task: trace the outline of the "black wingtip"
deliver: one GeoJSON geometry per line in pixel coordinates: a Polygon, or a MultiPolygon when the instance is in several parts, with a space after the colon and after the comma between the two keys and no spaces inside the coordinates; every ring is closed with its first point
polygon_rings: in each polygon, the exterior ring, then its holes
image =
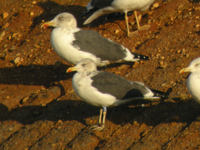
{"type": "Polygon", "coordinates": [[[135,59],[144,60],[149,60],[149,57],[144,55],[133,53],[135,59]]]}
{"type": "Polygon", "coordinates": [[[154,92],[154,96],[157,96],[161,98],[162,100],[167,99],[172,91],[172,88],[170,88],[165,92],[164,92],[156,90],[151,90],[154,92]]]}

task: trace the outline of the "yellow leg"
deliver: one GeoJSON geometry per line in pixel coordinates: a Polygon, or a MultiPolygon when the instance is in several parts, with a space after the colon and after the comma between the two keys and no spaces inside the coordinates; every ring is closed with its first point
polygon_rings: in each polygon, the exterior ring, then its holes
{"type": "Polygon", "coordinates": [[[135,19],[136,19],[137,27],[138,31],[147,30],[150,28],[150,25],[147,24],[147,25],[140,26],[140,21],[142,17],[140,15],[138,18],[137,11],[134,11],[135,19]]]}
{"type": "Polygon", "coordinates": [[[101,127],[102,126],[103,129],[105,125],[105,123],[106,115],[107,111],[104,111],[103,114],[103,119],[101,127]]]}
{"type": "Polygon", "coordinates": [[[127,34],[129,37],[130,33],[128,20],[127,11],[125,11],[125,19],[127,31],[127,34]]]}
{"type": "Polygon", "coordinates": [[[98,124],[99,123],[98,125],[94,125],[90,127],[90,129],[99,131],[103,130],[105,126],[105,122],[107,109],[108,108],[104,107],[100,109],[99,120],[98,124]],[[102,116],[103,114],[103,118],[102,116]]]}
{"type": "Polygon", "coordinates": [[[101,107],[99,116],[99,120],[98,124],[101,125],[102,121],[102,119],[103,109],[101,107]]]}
{"type": "Polygon", "coordinates": [[[134,11],[134,13],[137,25],[137,28],[139,31],[141,27],[140,26],[139,20],[137,15],[137,11],[134,11]]]}

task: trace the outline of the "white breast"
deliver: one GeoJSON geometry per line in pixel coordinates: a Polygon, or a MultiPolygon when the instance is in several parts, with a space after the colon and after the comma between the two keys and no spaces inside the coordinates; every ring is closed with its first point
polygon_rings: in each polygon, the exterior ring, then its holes
{"type": "Polygon", "coordinates": [[[72,81],[73,87],[75,90],[75,91],[85,102],[95,106],[101,107],[104,106],[110,106],[116,102],[117,100],[112,96],[108,94],[99,93],[97,89],[91,86],[92,82],[92,81],[89,77],[83,76],[77,73],[76,73],[73,78],[72,81]]]}
{"type": "Polygon", "coordinates": [[[200,103],[200,75],[197,71],[197,73],[194,73],[190,74],[188,79],[187,80],[187,87],[189,91],[195,100],[199,103],[200,103]]]}

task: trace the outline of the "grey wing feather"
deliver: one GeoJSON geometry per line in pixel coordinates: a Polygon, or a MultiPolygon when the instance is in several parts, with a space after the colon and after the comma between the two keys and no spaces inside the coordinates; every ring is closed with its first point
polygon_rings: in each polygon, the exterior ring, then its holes
{"type": "Polygon", "coordinates": [[[87,30],[82,30],[74,33],[75,39],[73,42],[73,44],[74,46],[79,48],[82,52],[83,51],[91,53],[102,60],[106,60],[115,61],[123,59],[126,55],[126,51],[121,45],[114,42],[103,37],[96,32],[95,31],[87,30]]]}
{"type": "Polygon", "coordinates": [[[92,77],[93,83],[92,81],[92,86],[93,86],[99,90],[100,92],[110,94],[114,96],[118,99],[125,99],[133,97],[143,97],[144,95],[145,94],[149,92],[149,91],[144,85],[139,82],[131,82],[117,75],[107,72],[99,72],[98,74],[92,77]]]}

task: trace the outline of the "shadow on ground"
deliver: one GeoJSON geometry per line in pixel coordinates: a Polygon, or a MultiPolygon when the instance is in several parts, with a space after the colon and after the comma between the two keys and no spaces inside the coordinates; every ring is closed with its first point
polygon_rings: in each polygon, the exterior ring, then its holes
{"type": "Polygon", "coordinates": [[[20,66],[16,67],[0,68],[0,76],[1,76],[0,80],[0,84],[15,84],[34,85],[42,85],[46,86],[50,85],[54,82],[56,81],[65,80],[72,77],[72,73],[66,73],[66,70],[69,66],[62,64],[58,64],[56,65],[38,65],[20,66]]]}
{"type": "Polygon", "coordinates": [[[42,20],[48,21],[52,19],[58,14],[63,12],[67,12],[71,13],[75,16],[78,21],[78,26],[81,26],[83,21],[83,17],[82,16],[85,12],[85,7],[80,6],[76,5],[60,5],[55,2],[49,0],[49,1],[44,2],[40,2],[36,4],[41,7],[44,10],[42,14],[38,16],[33,19],[33,22],[30,28],[31,28],[32,31],[37,25],[42,23],[42,20]]]}
{"type": "MultiPolygon", "coordinates": [[[[166,103],[160,103],[156,105],[148,107],[129,107],[132,105],[126,105],[114,108],[109,108],[108,111],[107,119],[117,124],[121,124],[122,125],[127,123],[131,123],[136,120],[138,123],[144,123],[153,126],[155,126],[163,122],[165,123],[174,122],[185,122],[189,124],[196,118],[197,118],[200,112],[199,106],[191,100],[185,102],[181,101],[178,103],[164,102],[166,103]]],[[[85,103],[79,101],[71,100],[57,101],[55,100],[45,106],[25,106],[16,108],[10,111],[8,109],[4,104],[0,104],[0,121],[11,120],[15,120],[23,124],[30,124],[35,122],[39,120],[47,120],[56,121],[60,120],[64,121],[69,120],[76,120],[86,125],[85,120],[86,118],[91,117],[98,114],[99,108],[93,107],[85,103]]]]}

